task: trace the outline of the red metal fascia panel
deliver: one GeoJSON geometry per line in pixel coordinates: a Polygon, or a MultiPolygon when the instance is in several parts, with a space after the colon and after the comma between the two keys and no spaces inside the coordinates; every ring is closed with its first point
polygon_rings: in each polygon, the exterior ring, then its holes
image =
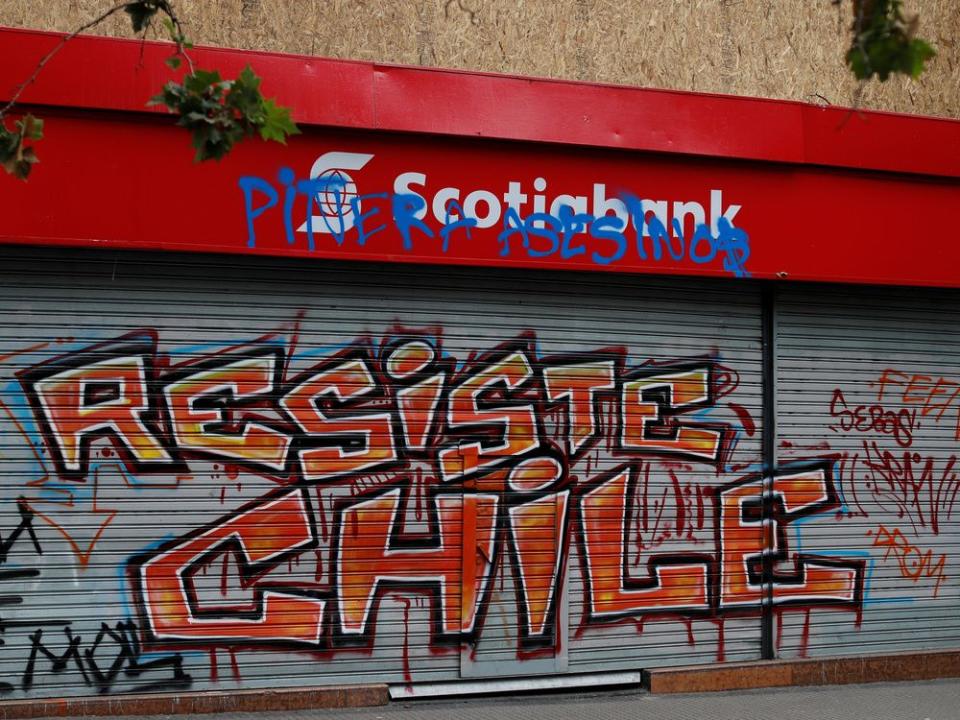
{"type": "Polygon", "coordinates": [[[880,112],[863,113],[847,108],[802,105],[804,142],[804,160],[807,164],[909,173],[960,177],[960,121],[944,118],[916,117],[880,112]]]}
{"type": "Polygon", "coordinates": [[[384,129],[526,140],[723,157],[802,162],[803,133],[796,107],[757,99],[709,95],[464,73],[455,75],[453,80],[438,77],[436,71],[399,67],[380,67],[375,77],[378,118],[384,129]],[[743,130],[749,125],[757,130],[746,134],[743,130]],[[411,98],[417,98],[416,106],[411,107],[411,98]]]}
{"type": "MultiPolygon", "coordinates": [[[[35,82],[26,89],[21,99],[21,103],[84,109],[166,113],[162,108],[148,107],[147,103],[169,79],[182,77],[186,67],[174,73],[163,63],[172,53],[172,44],[90,36],[81,36],[70,41],[44,68],[35,82]]],[[[249,63],[263,79],[262,88],[265,94],[292,108],[300,123],[365,128],[374,127],[373,66],[368,63],[334,60],[317,60],[305,57],[199,47],[190,52],[196,67],[219,70],[225,77],[234,77],[249,63]]],[[[0,28],[0,99],[8,99],[17,84],[30,76],[38,61],[61,41],[62,34],[0,28]]]]}
{"type": "MultiPolygon", "coordinates": [[[[897,284],[959,286],[960,247],[948,237],[960,196],[960,122],[823,108],[788,102],[636,89],[213,49],[198,49],[196,63],[234,75],[250,62],[264,78],[264,91],[291,106],[305,133],[285,147],[271,143],[245,142],[221,163],[192,164],[189,142],[168,118],[144,112],[143,104],[171,74],[163,64],[170,45],[82,37],[69,44],[22,98],[41,107],[47,123],[40,166],[28,185],[0,175],[0,243],[192,251],[371,261],[897,284]],[[343,191],[363,195],[367,235],[354,225],[344,233],[300,231],[308,216],[361,212],[338,199],[292,182],[343,171],[343,191]],[[650,201],[666,227],[656,242],[635,217],[618,232],[600,226],[622,197],[650,201]],[[530,214],[548,211],[555,228],[562,196],[573,202],[590,227],[543,234],[530,214]],[[411,222],[411,192],[429,208],[426,225],[411,222]],[[444,237],[461,212],[486,222],[444,237]],[[464,204],[451,215],[447,200],[464,204]],[[508,206],[524,215],[509,221],[508,206]],[[321,212],[310,198],[331,206],[321,212]],[[736,223],[721,229],[720,216],[736,223]]],[[[9,93],[62,36],[45,33],[0,30],[0,93],[9,93]]]]}
{"type": "Polygon", "coordinates": [[[219,163],[194,164],[187,136],[165,118],[97,113],[62,112],[49,107],[43,161],[27,184],[0,174],[0,243],[284,256],[292,258],[722,277],[960,287],[960,246],[948,235],[960,197],[960,182],[954,179],[771,163],[750,163],[708,158],[555,145],[311,127],[287,147],[256,141],[244,142],[219,163]],[[618,202],[631,196],[648,199],[647,213],[662,214],[662,231],[643,225],[618,202]],[[322,176],[340,178],[342,191],[296,189],[296,180],[322,176]],[[586,217],[563,220],[557,203],[562,196],[586,217]],[[620,213],[630,225],[599,227],[599,218],[620,213]],[[413,220],[411,193],[422,200],[422,223],[413,220]],[[478,222],[474,228],[456,227],[456,218],[464,213],[478,222]],[[552,232],[541,219],[532,213],[549,213],[552,232]],[[720,217],[736,224],[723,231],[720,217]]]}
{"type": "MultiPolygon", "coordinates": [[[[425,69],[216,48],[198,48],[193,52],[199,66],[219,68],[231,76],[250,62],[263,78],[265,93],[292,107],[296,118],[302,124],[546,142],[741,159],[793,163],[960,177],[960,121],[820,107],[794,102],[524,78],[469,72],[425,69]]],[[[170,53],[170,44],[85,36],[71,41],[23,96],[25,103],[142,112],[146,101],[170,75],[162,61],[170,53]]],[[[60,40],[61,34],[0,28],[0,97],[7,97],[18,82],[29,75],[37,60],[60,40]]]]}

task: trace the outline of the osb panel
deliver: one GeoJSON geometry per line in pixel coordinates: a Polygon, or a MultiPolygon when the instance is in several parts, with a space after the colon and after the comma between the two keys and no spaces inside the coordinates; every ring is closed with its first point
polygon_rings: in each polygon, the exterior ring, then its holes
{"type": "MultiPolygon", "coordinates": [[[[840,8],[825,0],[181,0],[176,2],[189,33],[198,43],[335,57],[701,91],[782,98],[850,105],[859,87],[841,61],[848,38],[852,2],[845,0],[840,8]]],[[[940,53],[920,81],[898,79],[868,83],[862,90],[861,107],[955,117],[960,117],[960,2],[956,0],[907,0],[908,11],[921,16],[921,35],[932,41],[940,53]]],[[[114,0],[3,0],[0,4],[0,25],[69,31],[111,5],[114,0]]],[[[115,17],[92,32],[129,36],[129,27],[123,17],[115,17]]]]}

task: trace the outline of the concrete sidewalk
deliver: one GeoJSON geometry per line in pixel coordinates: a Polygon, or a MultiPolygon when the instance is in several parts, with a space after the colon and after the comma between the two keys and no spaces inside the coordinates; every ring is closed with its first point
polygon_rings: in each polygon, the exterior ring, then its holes
{"type": "Polygon", "coordinates": [[[330,720],[337,718],[364,720],[553,720],[700,720],[957,720],[960,716],[960,679],[920,682],[792,688],[688,695],[651,695],[639,690],[480,697],[450,700],[395,701],[386,706],[373,708],[282,712],[236,713],[217,715],[128,717],[122,720],[159,720],[165,718],[208,720],[330,720]]]}

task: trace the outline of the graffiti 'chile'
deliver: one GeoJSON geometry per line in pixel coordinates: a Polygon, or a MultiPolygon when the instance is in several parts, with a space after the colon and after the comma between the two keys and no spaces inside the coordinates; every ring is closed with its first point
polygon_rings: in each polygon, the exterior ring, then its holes
{"type": "Polygon", "coordinates": [[[709,357],[628,367],[621,347],[576,355],[539,357],[532,332],[461,363],[444,352],[437,333],[400,328],[381,343],[366,338],[332,353],[306,371],[288,378],[286,348],[267,340],[174,365],[159,361],[154,331],[136,332],[31,366],[18,375],[61,477],[85,479],[93,441],[106,436],[131,472],[184,472],[193,457],[223,461],[269,477],[278,484],[276,491],[130,560],[128,574],[147,642],[161,648],[213,643],[330,649],[370,645],[382,593],[399,590],[430,595],[432,644],[456,647],[479,637],[497,564],[509,560],[517,593],[519,651],[556,647],[559,599],[572,537],[578,549],[586,593],[581,628],[640,617],[758,612],[762,604],[860,608],[864,570],[862,560],[788,553],[786,528],[796,519],[839,507],[829,462],[805,462],[747,475],[712,492],[715,544],[706,552],[648,553],[643,564],[627,567],[628,539],[636,520],[638,476],[645,457],[671,458],[720,469],[735,437],[728,425],[709,420],[718,389],[716,363],[709,357]],[[310,488],[362,477],[388,478],[336,503],[329,545],[330,582],[322,584],[271,581],[271,570],[321,543],[310,488]],[[192,579],[196,569],[226,551],[236,557],[248,602],[215,607],[200,602],[192,579]],[[436,475],[426,498],[428,532],[408,532],[404,525],[414,480],[404,472],[413,461],[430,463],[436,475]],[[600,471],[574,474],[571,470],[602,439],[620,463],[600,471]],[[543,418],[555,417],[559,431],[548,438],[543,418]],[[772,548],[773,563],[765,570],[761,560],[764,546],[772,548]]]}

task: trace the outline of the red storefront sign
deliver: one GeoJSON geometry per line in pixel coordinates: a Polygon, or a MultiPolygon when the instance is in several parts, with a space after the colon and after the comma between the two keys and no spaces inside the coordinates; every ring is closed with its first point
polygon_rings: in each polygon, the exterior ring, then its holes
{"type": "MultiPolygon", "coordinates": [[[[224,51],[200,51],[199,63],[230,71],[250,61],[263,76],[266,92],[291,105],[305,132],[286,147],[251,140],[222,162],[193,166],[187,135],[162,115],[132,112],[164,81],[163,45],[149,45],[142,66],[138,66],[139,45],[114,40],[80,39],[67,46],[25,97],[47,121],[41,164],[27,184],[0,179],[0,242],[213,252],[351,260],[953,286],[958,285],[960,250],[949,240],[953,213],[960,205],[960,122],[829,110],[792,103],[626,89],[224,51]],[[116,70],[79,79],[82,73],[109,66],[116,70]]],[[[48,34],[4,31],[4,47],[17,50],[0,71],[0,92],[11,90],[56,37],[48,34]]]]}

